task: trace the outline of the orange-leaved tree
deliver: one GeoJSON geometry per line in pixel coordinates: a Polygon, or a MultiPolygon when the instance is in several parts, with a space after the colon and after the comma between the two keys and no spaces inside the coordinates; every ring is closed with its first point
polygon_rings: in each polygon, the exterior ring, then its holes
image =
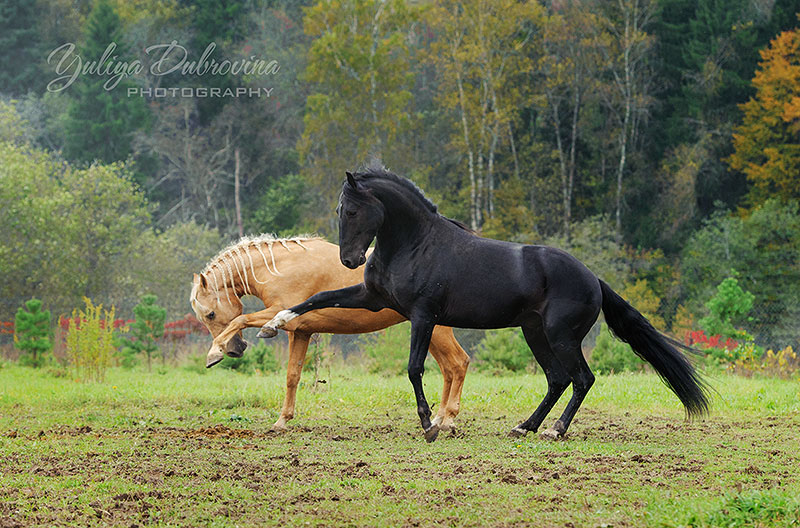
{"type": "Polygon", "coordinates": [[[770,46],[760,52],[762,60],[752,82],[756,90],[756,96],[740,106],[744,113],[743,121],[733,136],[735,151],[727,160],[731,168],[744,172],[752,185],[749,198],[752,206],[758,204],[771,197],[790,199],[800,197],[800,28],[783,32],[770,42],[770,46]]]}

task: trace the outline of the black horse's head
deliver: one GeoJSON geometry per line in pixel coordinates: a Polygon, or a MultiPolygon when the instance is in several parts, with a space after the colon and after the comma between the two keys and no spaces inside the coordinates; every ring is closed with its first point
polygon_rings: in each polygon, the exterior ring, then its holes
{"type": "Polygon", "coordinates": [[[383,223],[385,214],[383,205],[376,197],[359,182],[353,174],[346,172],[347,179],[344,184],[338,209],[339,221],[339,231],[340,259],[345,266],[351,269],[355,269],[366,261],[366,251],[383,223]]]}

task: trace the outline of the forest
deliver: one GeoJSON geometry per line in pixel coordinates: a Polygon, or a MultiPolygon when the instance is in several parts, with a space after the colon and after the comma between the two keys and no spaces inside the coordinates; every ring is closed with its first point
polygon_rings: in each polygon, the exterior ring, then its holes
{"type": "Polygon", "coordinates": [[[484,237],[561,247],[576,255],[663,330],[678,336],[703,328],[711,335],[710,314],[726,312],[725,321],[767,347],[797,346],[800,327],[800,36],[797,0],[304,0],[2,0],[0,8],[0,316],[7,322],[24,302],[35,296],[55,315],[68,314],[87,297],[128,317],[143,295],[154,293],[172,321],[187,314],[191,277],[224,245],[248,233],[315,234],[337,241],[336,204],[345,172],[375,160],[416,182],[447,216],[460,220],[484,237]],[[712,304],[728,293],[729,307],[712,304]]]}

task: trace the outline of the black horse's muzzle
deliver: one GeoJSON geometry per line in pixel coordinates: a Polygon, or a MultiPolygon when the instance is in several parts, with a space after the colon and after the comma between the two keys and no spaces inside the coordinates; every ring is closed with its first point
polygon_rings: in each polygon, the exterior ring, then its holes
{"type": "Polygon", "coordinates": [[[341,256],[341,261],[343,265],[350,269],[355,269],[362,265],[366,262],[366,257],[364,253],[361,253],[357,258],[353,257],[353,258],[341,256]]]}

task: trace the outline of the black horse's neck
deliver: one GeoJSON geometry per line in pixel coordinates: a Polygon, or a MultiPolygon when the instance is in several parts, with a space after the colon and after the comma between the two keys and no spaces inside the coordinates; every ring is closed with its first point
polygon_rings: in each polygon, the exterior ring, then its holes
{"type": "Polygon", "coordinates": [[[439,215],[435,206],[424,197],[421,192],[409,184],[405,185],[398,181],[376,178],[369,181],[368,187],[374,196],[382,203],[384,210],[384,220],[376,235],[376,253],[383,255],[393,254],[415,248],[425,237],[426,233],[437,228],[444,218],[439,215]]]}

